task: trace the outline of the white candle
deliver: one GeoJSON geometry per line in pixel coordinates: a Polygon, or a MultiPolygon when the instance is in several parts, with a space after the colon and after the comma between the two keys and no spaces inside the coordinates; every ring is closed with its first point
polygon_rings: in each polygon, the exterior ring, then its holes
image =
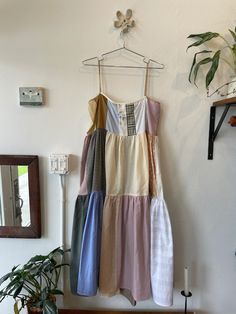
{"type": "Polygon", "coordinates": [[[185,267],[184,270],[184,292],[185,296],[188,296],[189,295],[189,291],[188,278],[188,267],[185,267]]]}

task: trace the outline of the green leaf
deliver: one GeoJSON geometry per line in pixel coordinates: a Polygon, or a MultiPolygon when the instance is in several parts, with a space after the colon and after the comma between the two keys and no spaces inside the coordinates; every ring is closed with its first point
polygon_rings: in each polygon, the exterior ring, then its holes
{"type": "Polygon", "coordinates": [[[234,54],[236,57],[236,44],[234,44],[232,48],[234,54]]]}
{"type": "Polygon", "coordinates": [[[48,256],[41,255],[37,255],[33,257],[28,261],[31,262],[40,262],[44,261],[47,257],[48,256]]]}
{"type": "Polygon", "coordinates": [[[8,293],[10,293],[15,290],[18,286],[19,282],[19,278],[15,278],[11,281],[10,282],[5,289],[7,292],[8,293]]]}
{"type": "Polygon", "coordinates": [[[25,299],[23,298],[21,298],[21,307],[24,308],[25,304],[25,299]]]}
{"type": "Polygon", "coordinates": [[[30,262],[29,262],[23,266],[23,269],[26,271],[29,269],[33,268],[35,264],[36,263],[30,262]]]}
{"type": "Polygon", "coordinates": [[[49,253],[48,256],[50,257],[55,254],[58,253],[63,254],[64,253],[62,249],[60,248],[62,247],[58,247],[56,248],[49,253]]]}
{"type": "Polygon", "coordinates": [[[208,58],[203,59],[199,62],[197,63],[194,69],[194,74],[193,72],[194,76],[194,83],[197,87],[197,85],[195,84],[198,71],[201,65],[207,64],[208,63],[212,61],[212,58],[208,57],[208,58]]]}
{"type": "Polygon", "coordinates": [[[235,42],[236,42],[236,33],[229,29],[229,31],[231,34],[235,42]]]}
{"type": "Polygon", "coordinates": [[[49,272],[54,269],[55,264],[56,266],[56,261],[52,259],[52,260],[45,261],[45,262],[42,266],[41,271],[46,272],[46,273],[49,272]]]}
{"type": "Polygon", "coordinates": [[[23,283],[19,284],[15,291],[13,295],[13,298],[16,298],[19,294],[21,291],[23,287],[23,283]]]}
{"type": "Polygon", "coordinates": [[[188,38],[201,38],[195,42],[187,47],[187,51],[190,47],[197,46],[198,46],[210,40],[219,36],[219,33],[205,32],[207,33],[197,34],[192,34],[187,37],[188,38]]]}
{"type": "Polygon", "coordinates": [[[0,302],[1,304],[2,300],[4,300],[7,295],[8,294],[2,291],[0,293],[0,302]]]}
{"type": "Polygon", "coordinates": [[[58,312],[58,311],[57,307],[55,303],[49,300],[46,300],[43,305],[43,314],[57,314],[58,312]]]}
{"type": "Polygon", "coordinates": [[[207,89],[213,79],[219,64],[220,55],[221,51],[219,49],[214,55],[212,58],[212,63],[211,67],[208,72],[206,78],[206,87],[207,89]]]}
{"type": "Polygon", "coordinates": [[[2,277],[1,277],[0,281],[0,285],[10,277],[11,273],[7,273],[7,274],[2,277]]]}
{"type": "Polygon", "coordinates": [[[210,35],[208,34],[216,34],[218,33],[206,32],[205,33],[193,34],[190,35],[186,38],[193,38],[198,37],[203,39],[204,38],[208,36],[210,35]]]}
{"type": "Polygon", "coordinates": [[[194,67],[196,63],[196,59],[198,54],[206,53],[210,53],[213,51],[204,50],[200,52],[194,54],[194,56],[192,64],[190,71],[188,81],[189,79],[190,84],[191,82],[191,75],[194,67]]]}
{"type": "Polygon", "coordinates": [[[19,265],[15,266],[12,268],[12,272],[14,272],[19,265]]]}

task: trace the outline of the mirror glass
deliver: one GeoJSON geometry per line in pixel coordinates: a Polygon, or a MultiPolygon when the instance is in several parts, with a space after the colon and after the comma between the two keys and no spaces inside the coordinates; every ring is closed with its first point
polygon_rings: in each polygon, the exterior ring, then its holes
{"type": "Polygon", "coordinates": [[[39,177],[38,156],[32,155],[0,155],[0,237],[25,238],[39,238],[41,235],[41,222],[40,199],[39,177]]]}
{"type": "Polygon", "coordinates": [[[20,226],[25,227],[30,226],[30,218],[29,195],[28,167],[27,165],[0,165],[0,226],[20,226]]]}

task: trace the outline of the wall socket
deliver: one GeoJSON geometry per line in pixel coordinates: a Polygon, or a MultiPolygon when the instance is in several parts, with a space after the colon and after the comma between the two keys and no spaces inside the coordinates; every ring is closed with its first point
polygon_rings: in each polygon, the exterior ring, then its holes
{"type": "Polygon", "coordinates": [[[68,173],[69,169],[69,155],[67,154],[56,154],[54,153],[49,156],[49,169],[50,173],[55,174],[63,174],[61,175],[68,173]]]}

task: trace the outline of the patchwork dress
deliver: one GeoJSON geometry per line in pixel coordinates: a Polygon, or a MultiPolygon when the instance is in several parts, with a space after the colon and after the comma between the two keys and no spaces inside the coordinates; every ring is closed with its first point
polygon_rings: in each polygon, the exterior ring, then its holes
{"type": "Polygon", "coordinates": [[[146,96],[135,102],[124,104],[116,103],[101,93],[89,102],[89,110],[93,123],[85,139],[81,163],[81,185],[75,208],[72,237],[71,268],[71,289],[73,293],[83,296],[92,296],[96,295],[98,288],[101,295],[110,296],[120,293],[126,296],[133,305],[138,301],[149,299],[152,295],[154,302],[160,305],[167,306],[172,305],[173,289],[173,246],[171,226],[167,208],[163,195],[161,176],[158,158],[158,136],[157,132],[160,113],[160,103],[146,96]]]}

